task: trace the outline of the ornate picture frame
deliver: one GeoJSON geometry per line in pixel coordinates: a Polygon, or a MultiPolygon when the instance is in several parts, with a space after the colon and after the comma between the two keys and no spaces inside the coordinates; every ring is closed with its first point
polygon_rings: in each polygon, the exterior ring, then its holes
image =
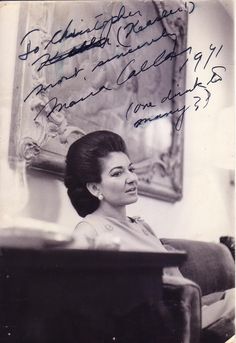
{"type": "Polygon", "coordinates": [[[20,12],[14,84],[10,141],[10,154],[24,156],[30,168],[53,174],[62,179],[65,163],[65,156],[69,146],[73,141],[88,132],[100,129],[112,130],[122,135],[126,141],[139,178],[139,194],[171,202],[181,200],[183,189],[183,169],[184,109],[185,69],[188,8],[186,4],[179,1],[130,1],[108,2],[104,1],[45,2],[22,2],[20,12]],[[178,93],[183,96],[172,96],[178,93]]]}

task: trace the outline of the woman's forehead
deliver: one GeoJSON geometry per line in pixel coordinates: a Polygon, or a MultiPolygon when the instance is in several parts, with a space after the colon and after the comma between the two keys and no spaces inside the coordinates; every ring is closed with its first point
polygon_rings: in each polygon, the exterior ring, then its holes
{"type": "Polygon", "coordinates": [[[107,170],[108,171],[116,167],[125,167],[129,166],[131,162],[129,158],[125,153],[121,152],[111,152],[105,157],[101,158],[103,171],[107,170]]]}

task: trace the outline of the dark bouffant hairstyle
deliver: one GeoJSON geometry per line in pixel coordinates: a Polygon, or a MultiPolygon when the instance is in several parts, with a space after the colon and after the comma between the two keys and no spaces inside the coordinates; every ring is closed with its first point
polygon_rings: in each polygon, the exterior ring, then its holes
{"type": "Polygon", "coordinates": [[[102,167],[100,158],[106,157],[111,152],[122,152],[128,154],[124,140],[117,134],[110,131],[103,130],[92,132],[83,136],[71,145],[68,151],[66,159],[66,166],[64,182],[67,188],[67,192],[72,204],[80,216],[84,217],[88,214],[92,213],[99,207],[99,200],[88,191],[86,184],[90,182],[101,182],[101,177],[102,167]]]}

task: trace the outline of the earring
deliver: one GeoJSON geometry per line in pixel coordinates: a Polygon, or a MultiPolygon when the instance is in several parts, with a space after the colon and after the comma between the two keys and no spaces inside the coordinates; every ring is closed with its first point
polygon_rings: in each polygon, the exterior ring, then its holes
{"type": "Polygon", "coordinates": [[[100,201],[103,200],[103,196],[104,195],[100,194],[99,193],[98,198],[100,201]]]}

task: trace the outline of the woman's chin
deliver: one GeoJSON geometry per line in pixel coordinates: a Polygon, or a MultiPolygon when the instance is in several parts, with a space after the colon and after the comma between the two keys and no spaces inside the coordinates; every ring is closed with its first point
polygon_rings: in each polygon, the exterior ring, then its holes
{"type": "Polygon", "coordinates": [[[129,199],[127,199],[127,205],[130,204],[137,202],[138,198],[138,195],[136,194],[132,194],[134,195],[130,195],[129,199]]]}

